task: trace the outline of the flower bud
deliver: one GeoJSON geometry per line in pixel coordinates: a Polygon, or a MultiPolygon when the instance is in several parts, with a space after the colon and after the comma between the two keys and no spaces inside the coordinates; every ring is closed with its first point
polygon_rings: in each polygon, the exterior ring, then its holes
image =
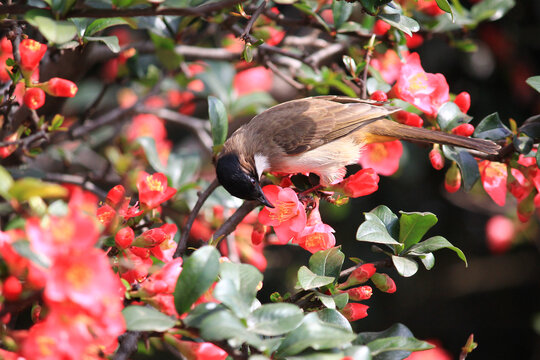
{"type": "Polygon", "coordinates": [[[454,128],[453,128],[451,132],[456,135],[465,136],[467,137],[472,135],[474,131],[475,130],[473,125],[466,123],[468,124],[463,124],[459,125],[454,128]]]}
{"type": "Polygon", "coordinates": [[[442,153],[438,145],[437,145],[430,151],[429,156],[430,162],[434,169],[439,170],[441,170],[444,166],[444,158],[442,153]]]}
{"type": "Polygon", "coordinates": [[[39,108],[44,105],[45,101],[45,93],[42,89],[38,88],[30,88],[25,91],[23,98],[23,103],[29,108],[35,110],[39,108]]]}
{"type": "Polygon", "coordinates": [[[354,321],[367,317],[367,311],[369,308],[369,306],[363,304],[357,303],[348,303],[344,308],[339,311],[344,315],[347,320],[351,322],[354,321]]]}
{"type": "Polygon", "coordinates": [[[456,96],[454,100],[454,103],[458,106],[462,113],[466,113],[469,109],[471,104],[471,100],[470,95],[468,92],[462,92],[456,96]]]}
{"type": "Polygon", "coordinates": [[[132,246],[148,248],[156,246],[160,244],[168,238],[168,234],[167,234],[160,228],[155,228],[146,231],[135,239],[132,246]]]}
{"type": "Polygon", "coordinates": [[[381,291],[388,293],[393,293],[396,291],[396,287],[395,283],[391,277],[384,273],[375,273],[371,278],[371,280],[376,287],[381,291]]]}
{"type": "Polygon", "coordinates": [[[117,185],[111,189],[107,194],[105,202],[110,206],[114,208],[115,208],[124,201],[125,197],[125,190],[123,186],[121,185],[117,185]]]}
{"type": "Polygon", "coordinates": [[[365,300],[369,299],[372,295],[372,289],[371,287],[366,285],[367,286],[354,287],[356,288],[349,289],[345,291],[349,296],[349,300],[358,301],[365,300]]]}
{"type": "Polygon", "coordinates": [[[43,84],[43,89],[49,94],[53,96],[62,97],[74,97],[78,90],[77,86],[72,81],[65,79],[54,77],[47,82],[43,84]]]}
{"type": "Polygon", "coordinates": [[[340,287],[344,288],[364,283],[375,274],[376,270],[375,266],[371,263],[367,263],[358,267],[350,274],[345,283],[343,283],[340,287]]]}
{"type": "Polygon", "coordinates": [[[117,232],[115,236],[115,242],[116,246],[120,249],[125,249],[132,245],[132,244],[134,240],[134,232],[132,228],[130,227],[124,227],[117,232]]]}
{"type": "Polygon", "coordinates": [[[370,99],[380,102],[384,102],[388,100],[387,94],[384,92],[380,90],[376,90],[370,97],[370,99]]]}
{"type": "Polygon", "coordinates": [[[23,288],[21,282],[14,276],[10,276],[4,281],[2,289],[2,293],[6,300],[10,301],[14,301],[18,300],[20,295],[22,292],[23,288]]]}
{"type": "Polygon", "coordinates": [[[251,240],[253,245],[257,245],[261,244],[264,239],[267,230],[267,226],[260,224],[262,223],[256,222],[254,225],[251,235],[251,240]]]}
{"type": "Polygon", "coordinates": [[[23,71],[27,72],[31,72],[35,70],[38,66],[40,61],[44,55],[47,50],[47,46],[36,41],[31,39],[25,39],[21,41],[19,46],[19,50],[21,62],[20,65],[23,71]]]}
{"type": "Polygon", "coordinates": [[[449,193],[453,193],[459,190],[459,189],[461,185],[461,174],[456,164],[454,162],[453,164],[448,170],[446,173],[445,178],[445,185],[444,183],[445,188],[449,193]]]}

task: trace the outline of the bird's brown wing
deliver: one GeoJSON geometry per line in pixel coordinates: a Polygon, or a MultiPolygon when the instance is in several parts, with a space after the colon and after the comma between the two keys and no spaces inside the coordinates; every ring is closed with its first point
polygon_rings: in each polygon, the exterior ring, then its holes
{"type": "Polygon", "coordinates": [[[268,128],[270,121],[276,129],[270,134],[270,139],[288,155],[296,155],[333,141],[347,135],[365,125],[392,113],[395,109],[390,109],[357,99],[333,96],[322,96],[290,101],[274,107],[252,120],[252,126],[268,128]],[[280,123],[277,127],[276,122],[280,123]]]}

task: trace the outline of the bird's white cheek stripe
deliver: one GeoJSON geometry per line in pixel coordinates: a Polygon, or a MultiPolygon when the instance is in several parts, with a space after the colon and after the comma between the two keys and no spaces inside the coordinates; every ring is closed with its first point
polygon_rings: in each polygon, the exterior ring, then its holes
{"type": "Polygon", "coordinates": [[[256,170],[259,178],[260,179],[262,174],[265,170],[269,168],[269,162],[267,157],[261,154],[255,154],[254,158],[256,170]]]}

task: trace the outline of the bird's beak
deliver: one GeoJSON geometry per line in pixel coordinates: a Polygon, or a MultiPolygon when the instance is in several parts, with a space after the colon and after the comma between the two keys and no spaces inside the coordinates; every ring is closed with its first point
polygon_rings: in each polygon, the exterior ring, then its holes
{"type": "Polygon", "coordinates": [[[274,207],[268,200],[265,196],[262,190],[259,185],[258,191],[259,189],[259,196],[255,199],[258,201],[263,205],[268,207],[270,208],[274,208],[274,207]]]}

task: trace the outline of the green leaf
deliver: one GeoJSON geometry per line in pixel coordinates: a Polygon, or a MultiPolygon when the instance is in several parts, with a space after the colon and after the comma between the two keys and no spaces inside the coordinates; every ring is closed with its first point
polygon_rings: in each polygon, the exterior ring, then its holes
{"type": "Polygon", "coordinates": [[[144,151],[147,160],[150,165],[155,171],[159,172],[166,173],[166,168],[161,161],[161,160],[157,151],[156,144],[154,138],[150,137],[140,137],[136,141],[140,144],[144,151]]]}
{"type": "Polygon", "coordinates": [[[540,92],[540,76],[533,76],[535,77],[531,77],[526,80],[526,83],[538,92],[540,92]]]}
{"type": "Polygon", "coordinates": [[[388,232],[392,238],[397,239],[399,238],[399,221],[398,216],[391,211],[386,205],[380,205],[370,211],[370,213],[380,219],[384,224],[388,232]]]}
{"type": "Polygon", "coordinates": [[[113,26],[120,25],[129,24],[126,20],[122,18],[101,18],[93,21],[88,25],[84,33],[85,36],[92,36],[101,31],[113,26]]]}
{"type": "Polygon", "coordinates": [[[258,347],[262,342],[259,336],[247,330],[247,328],[242,321],[231,312],[225,309],[219,309],[219,310],[211,313],[202,320],[200,324],[200,337],[208,341],[217,341],[233,339],[241,343],[245,342],[258,347]]]}
{"type": "Polygon", "coordinates": [[[515,6],[514,0],[484,0],[472,6],[470,13],[471,17],[477,22],[488,20],[494,21],[499,19],[507,13],[511,8],[515,6]]]}
{"type": "Polygon", "coordinates": [[[473,134],[473,137],[484,139],[497,140],[503,139],[513,134],[501,121],[499,116],[496,112],[483,118],[477,126],[473,134]]]}
{"type": "Polygon", "coordinates": [[[50,259],[46,256],[38,252],[33,251],[31,247],[29,242],[24,240],[19,240],[21,241],[16,241],[12,243],[13,249],[21,256],[28,259],[32,262],[44,268],[48,268],[50,265],[50,259]]]}
{"type": "Polygon", "coordinates": [[[437,121],[440,126],[442,130],[447,131],[451,130],[460,124],[469,123],[472,118],[466,114],[462,113],[458,106],[452,102],[447,102],[440,107],[437,114],[437,121]]]}
{"type": "Polygon", "coordinates": [[[434,346],[424,341],[419,340],[413,337],[390,337],[388,338],[378,339],[371,342],[367,344],[371,352],[371,356],[376,356],[384,352],[393,351],[419,351],[434,348],[434,346]]]}
{"type": "Polygon", "coordinates": [[[407,249],[411,246],[419,242],[429,229],[437,223],[438,219],[433,213],[427,212],[422,213],[418,212],[401,212],[399,232],[399,241],[403,244],[405,249],[407,249]]]}
{"type": "Polygon", "coordinates": [[[217,98],[209,95],[208,99],[209,113],[209,117],[211,125],[211,130],[213,142],[214,146],[222,145],[225,141],[227,137],[228,127],[228,119],[227,112],[223,103],[217,98]]]}
{"type": "Polygon", "coordinates": [[[418,257],[424,266],[427,270],[431,270],[434,267],[435,263],[435,258],[432,252],[421,255],[418,256],[418,257]]]}
{"type": "Polygon", "coordinates": [[[402,31],[412,37],[412,33],[419,31],[420,27],[417,21],[413,19],[402,14],[394,13],[390,14],[379,14],[379,17],[384,21],[396,28],[402,31]]]}
{"type": "Polygon", "coordinates": [[[334,309],[336,308],[336,304],[333,296],[331,295],[324,294],[316,291],[315,293],[317,297],[321,302],[323,306],[327,308],[334,309]]]}
{"type": "Polygon", "coordinates": [[[11,186],[7,194],[20,202],[28,201],[31,197],[52,198],[60,198],[65,197],[69,194],[66,188],[57,184],[47,183],[35,178],[23,178],[14,182],[11,186]]]}
{"type": "Polygon", "coordinates": [[[342,346],[354,339],[355,335],[350,331],[346,330],[341,326],[336,325],[332,323],[328,323],[321,320],[316,313],[310,313],[305,316],[301,325],[286,336],[281,343],[276,353],[277,357],[287,357],[297,354],[310,347],[317,350],[329,349],[342,346]]]}
{"type": "Polygon", "coordinates": [[[0,166],[0,195],[5,198],[8,193],[10,188],[14,182],[12,177],[10,174],[4,167],[0,166]]]}
{"type": "Polygon", "coordinates": [[[323,276],[328,276],[336,278],[339,277],[340,271],[345,258],[345,255],[340,251],[340,247],[334,247],[329,249],[317,252],[310,257],[309,262],[309,269],[318,275],[323,276]]]}
{"type": "Polygon", "coordinates": [[[235,73],[235,69],[231,63],[227,62],[206,61],[207,67],[204,71],[196,75],[196,77],[202,80],[205,86],[205,89],[208,89],[210,93],[214,95],[228,105],[231,103],[233,78],[235,73]]]}
{"type": "Polygon", "coordinates": [[[213,296],[233,311],[235,315],[241,318],[246,318],[250,313],[251,308],[257,292],[257,287],[263,278],[262,274],[253,266],[245,264],[238,264],[225,262],[220,264],[220,275],[221,279],[213,290],[213,296]]]}
{"type": "Polygon", "coordinates": [[[466,191],[470,191],[475,182],[480,178],[480,173],[478,167],[478,163],[470,153],[462,148],[444,145],[442,147],[444,153],[446,157],[456,162],[459,167],[461,171],[463,182],[464,187],[466,191]]]}
{"type": "Polygon", "coordinates": [[[350,3],[345,1],[332,1],[332,10],[334,21],[334,25],[336,29],[340,29],[343,24],[348,20],[353,11],[354,3],[350,3]]]}
{"type": "Polygon", "coordinates": [[[175,326],[176,322],[174,319],[162,313],[154,308],[146,306],[128,306],[122,310],[122,314],[126,322],[126,329],[132,331],[152,331],[163,332],[175,326]]]}
{"type": "Polygon", "coordinates": [[[409,255],[422,255],[427,254],[440,249],[447,248],[454,251],[462,261],[464,261],[467,266],[467,261],[465,256],[463,252],[458,248],[454,246],[447,240],[441,236],[435,236],[430,238],[411,247],[406,253],[409,255]]]}
{"type": "MultiPolygon", "coordinates": [[[[412,333],[405,325],[399,323],[393,325],[389,328],[383,331],[379,332],[364,332],[359,334],[353,343],[357,345],[365,345],[378,339],[382,339],[392,337],[397,337],[410,338],[414,337],[412,333]]],[[[383,354],[378,356],[376,359],[394,360],[395,359],[403,359],[410,355],[410,351],[401,351],[397,350],[397,351],[383,353],[383,354]]]]}
{"type": "Polygon", "coordinates": [[[303,311],[297,306],[292,304],[282,303],[277,303],[273,304],[267,304],[263,305],[252,312],[247,319],[248,330],[264,336],[274,336],[284,334],[293,330],[299,326],[303,318],[303,311]]]}
{"type": "Polygon", "coordinates": [[[519,136],[517,136],[517,135],[513,137],[513,142],[514,148],[519,151],[518,152],[522,154],[526,154],[530,153],[533,147],[534,143],[534,139],[530,137],[523,134],[519,136]]]}
{"type": "Polygon", "coordinates": [[[339,327],[348,332],[352,333],[353,330],[349,321],[338,311],[334,309],[324,309],[317,311],[317,315],[322,322],[326,323],[331,324],[339,327]]]}
{"type": "Polygon", "coordinates": [[[366,219],[359,227],[357,231],[356,238],[359,241],[388,244],[395,245],[400,245],[400,243],[393,238],[389,233],[385,225],[380,218],[372,213],[365,213],[366,219]]]}
{"type": "Polygon", "coordinates": [[[184,320],[183,318],[183,323],[188,327],[200,328],[202,322],[206,317],[215,312],[224,310],[225,308],[223,305],[212,302],[208,302],[206,303],[202,303],[198,305],[188,313],[184,320]]]}
{"type": "Polygon", "coordinates": [[[439,8],[444,11],[450,14],[451,14],[453,20],[453,14],[452,9],[449,3],[448,4],[448,0],[436,0],[436,2],[439,8]]]}
{"type": "Polygon", "coordinates": [[[523,133],[535,139],[539,139],[540,137],[540,115],[536,115],[531,117],[530,117],[518,128],[519,132],[523,133]]]}
{"type": "Polygon", "coordinates": [[[54,19],[48,11],[40,9],[35,9],[27,12],[24,17],[27,22],[38,28],[41,33],[49,42],[57,44],[62,44],[71,40],[77,33],[77,27],[70,21],[58,21],[54,19]]]}
{"type": "Polygon", "coordinates": [[[92,36],[85,36],[84,39],[90,41],[95,41],[104,43],[113,53],[119,53],[121,49],[118,40],[119,39],[115,36],[98,36],[100,37],[92,36]]]}
{"type": "Polygon", "coordinates": [[[390,2],[392,0],[360,0],[360,2],[366,11],[371,15],[373,15],[379,12],[379,7],[381,7],[386,4],[390,2]]]}
{"type": "Polygon", "coordinates": [[[202,295],[207,291],[217,278],[219,271],[219,253],[214,247],[208,246],[204,246],[196,251],[185,260],[181,274],[178,278],[174,293],[175,306],[178,314],[182,314],[188,311],[193,303],[202,295]]]}
{"type": "Polygon", "coordinates": [[[392,258],[393,263],[397,271],[401,276],[405,277],[409,277],[413,275],[417,272],[419,267],[417,262],[407,257],[401,256],[397,256],[393,255],[392,258]]]}
{"type": "Polygon", "coordinates": [[[307,290],[317,288],[326,285],[331,284],[335,279],[334,277],[324,276],[320,276],[314,273],[309,269],[305,266],[302,266],[298,272],[298,281],[303,290],[307,290]]]}

